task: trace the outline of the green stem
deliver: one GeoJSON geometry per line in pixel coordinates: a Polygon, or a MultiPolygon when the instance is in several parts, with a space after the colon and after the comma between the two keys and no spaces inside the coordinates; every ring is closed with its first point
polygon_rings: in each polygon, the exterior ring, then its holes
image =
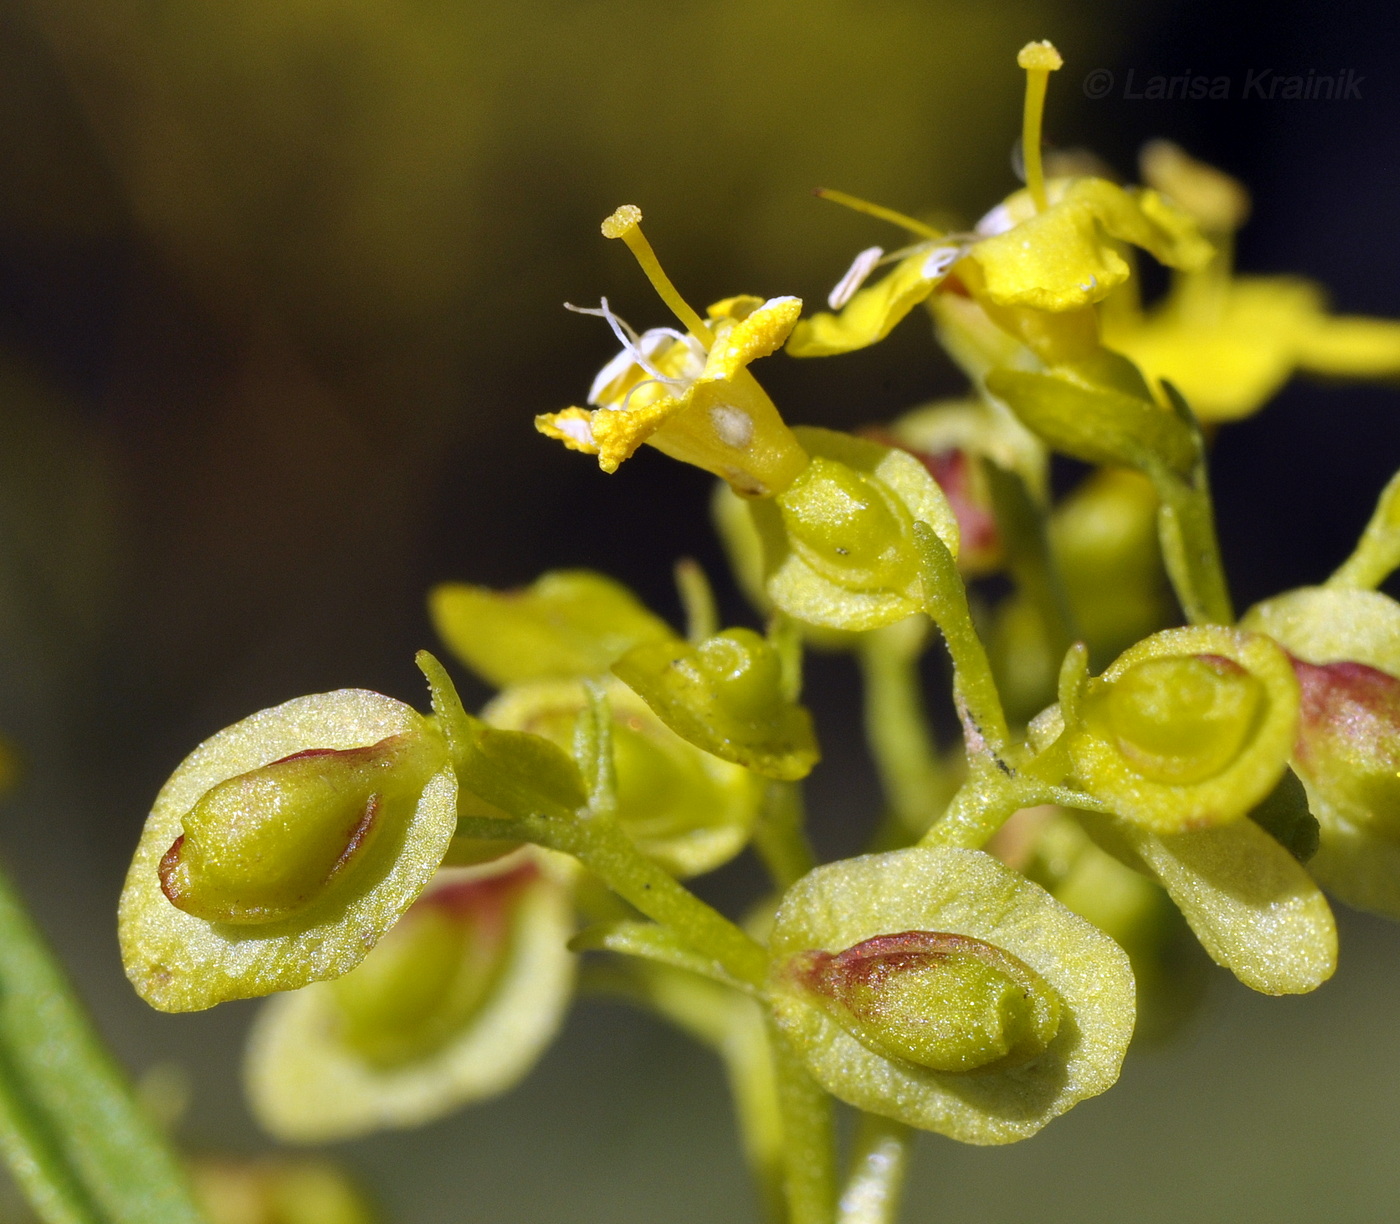
{"type": "Polygon", "coordinates": [[[676,583],[686,618],[687,638],[692,644],[699,644],[718,633],[718,613],[712,587],[702,567],[694,559],[684,558],[675,563],[674,574],[676,583]]]}
{"type": "Polygon", "coordinates": [[[1233,624],[1235,619],[1217,536],[1203,437],[1189,406],[1169,383],[1162,384],[1178,415],[1191,429],[1197,455],[1190,478],[1184,478],[1153,457],[1141,465],[1153,482],[1162,504],[1159,510],[1159,535],[1169,578],[1190,624],[1233,624]]]}
{"type": "Polygon", "coordinates": [[[789,1224],[835,1224],[835,1137],[831,1098],[811,1079],[797,1055],[780,1031],[770,1021],[769,1028],[783,1129],[784,1183],[789,1213],[789,1224]]]}
{"type": "Polygon", "coordinates": [[[1400,471],[1387,484],[1367,525],[1353,553],[1326,582],[1327,587],[1342,588],[1375,589],[1400,565],[1400,471]]]}
{"type": "Polygon", "coordinates": [[[767,951],[740,928],[697,897],[639,851],[615,820],[604,814],[562,812],[534,814],[507,821],[483,817],[459,817],[458,836],[503,837],[536,843],[574,856],[641,913],[674,929],[690,946],[716,960],[735,978],[762,988],[767,976],[767,951]]]}
{"type": "Polygon", "coordinates": [[[1006,719],[986,651],[972,623],[965,588],[951,553],[931,528],[920,521],[913,526],[920,557],[925,610],[942,632],[953,660],[955,689],[968,733],[970,755],[986,750],[999,757],[1010,741],[1006,719]]]}
{"type": "Polygon", "coordinates": [[[919,842],[920,846],[980,849],[1014,813],[1024,808],[1050,803],[1092,811],[1106,810],[1101,801],[1083,792],[1028,774],[1005,770],[996,764],[984,763],[976,767],[950,802],[944,815],[919,842]]]}
{"type": "Polygon", "coordinates": [[[895,1224],[898,1216],[913,1131],[907,1125],[878,1115],[862,1113],[854,1144],[850,1174],[839,1203],[838,1224],[895,1224]]]}
{"type": "Polygon", "coordinates": [[[176,1158],[134,1100],[128,1084],[95,1033],[58,965],[5,879],[0,874],[0,1150],[34,1208],[48,1224],[197,1224],[201,1221],[176,1158]]]}
{"type": "Polygon", "coordinates": [[[858,655],[864,686],[864,719],[866,736],[889,807],[907,833],[917,836],[926,830],[946,802],[949,788],[924,707],[917,664],[924,645],[924,628],[911,632],[914,621],[908,620],[860,635],[858,655]]]}
{"type": "Polygon", "coordinates": [[[753,835],[753,845],[778,890],[785,890],[817,865],[815,854],[804,832],[805,815],[800,784],[795,782],[771,780],[766,784],[764,801],[753,835]]]}

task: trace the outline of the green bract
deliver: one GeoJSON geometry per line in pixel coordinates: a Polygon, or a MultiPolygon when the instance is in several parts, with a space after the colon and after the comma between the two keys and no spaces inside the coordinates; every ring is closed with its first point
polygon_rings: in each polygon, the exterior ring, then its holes
{"type": "Polygon", "coordinates": [[[1297,729],[1298,685],[1287,657],[1270,638],[1217,626],[1196,626],[1160,632],[1130,648],[1098,679],[1089,681],[1080,698],[1077,722],[1068,730],[1067,745],[1074,773],[1083,787],[1125,820],[1161,834],[1221,824],[1239,819],[1271,792],[1284,771],[1297,729]]]}
{"type": "Polygon", "coordinates": [[[507,1090],[527,1073],[556,1032],[571,993],[574,959],[565,947],[572,927],[571,882],[575,869],[570,859],[531,848],[484,868],[446,869],[358,968],[334,982],[319,983],[267,1003],[250,1037],[246,1073],[250,1103],[263,1127],[283,1141],[316,1142],[353,1137],[378,1129],[419,1125],[468,1103],[507,1090]]]}
{"type": "Polygon", "coordinates": [[[402,702],[360,689],[303,697],[260,712],[216,734],[185,759],[156,798],[129,871],[120,904],[119,932],[125,969],[140,995],[160,1011],[194,1011],[228,1000],[262,995],[341,975],[357,964],[409,906],[440,864],[456,825],[457,785],[445,745],[433,725],[402,702]]]}
{"type": "MultiPolygon", "coordinates": [[[[614,721],[613,735],[620,823],[640,849],[674,874],[693,875],[713,869],[736,855],[745,845],[762,800],[762,781],[756,774],[693,746],[667,727],[637,695],[614,678],[606,686],[614,721]]],[[[587,702],[580,682],[560,681],[517,685],[501,693],[481,713],[495,727],[530,733],[563,746],[572,746],[577,720],[587,702]]]]}
{"type": "Polygon", "coordinates": [[[668,625],[645,608],[624,586],[588,569],[546,572],[527,588],[507,592],[455,582],[433,588],[428,605],[436,630],[456,656],[497,688],[532,680],[604,674],[616,658],[638,643],[669,640],[675,636],[668,625]]]}
{"type": "Polygon", "coordinates": [[[799,427],[795,432],[813,460],[791,487],[773,499],[750,502],[750,510],[763,542],[766,592],[776,607],[800,620],[833,629],[866,630],[897,621],[920,610],[918,571],[912,547],[914,521],[927,522],[956,557],[958,545],[957,521],[945,497],[923,464],[910,454],[829,430],[799,427]]]}
{"type": "Polygon", "coordinates": [[[1302,714],[1294,760],[1321,830],[1318,850],[1308,867],[1322,884],[1350,906],[1400,920],[1400,677],[1400,603],[1372,590],[1327,587],[1297,590],[1260,604],[1248,613],[1244,622],[1275,638],[1294,655],[1302,691],[1302,714]]]}
{"type": "Polygon", "coordinates": [[[1030,882],[978,850],[917,848],[853,859],[819,868],[800,880],[785,896],[773,926],[771,992],[776,1019],[816,1080],[831,1093],[862,1109],[971,1143],[999,1145],[1027,1137],[1078,1102],[1106,1090],[1115,1080],[1134,1026],[1134,984],[1127,957],[1113,941],[1030,882]]]}
{"type": "Polygon", "coordinates": [[[1098,841],[1119,856],[1144,868],[1161,882],[1209,955],[1250,988],[1271,995],[1307,993],[1322,984],[1335,971],[1337,955],[1336,925],[1327,902],[1306,871],[1283,846],[1250,819],[1192,832],[1162,835],[1086,812],[1079,816],[1098,841]]]}
{"type": "Polygon", "coordinates": [[[729,629],[694,646],[679,640],[637,645],[613,665],[613,672],[644,699],[661,720],[684,739],[706,751],[770,777],[792,781],[807,776],[820,757],[808,710],[785,698],[778,651],[752,629],[729,629]]]}

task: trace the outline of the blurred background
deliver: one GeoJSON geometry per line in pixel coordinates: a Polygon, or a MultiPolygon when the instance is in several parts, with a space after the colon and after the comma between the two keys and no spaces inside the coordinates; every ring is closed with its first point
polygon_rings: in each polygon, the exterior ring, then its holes
{"type": "MultiPolygon", "coordinates": [[[[1244,269],[1316,276],[1345,311],[1400,316],[1400,27],[1387,6],[1142,0],[516,0],[0,0],[0,727],[22,754],[25,777],[0,810],[0,851],[132,1073],[176,1063],[192,1085],[180,1138],[196,1150],[263,1151],[237,1089],[241,1039],[253,1004],[176,1018],[149,1012],[124,983],[115,947],[114,901],[151,796],[198,740],[249,712],[306,692],[365,685],[423,704],[412,651],[432,644],[422,593],[441,579],[516,585],[555,565],[588,565],[620,576],[672,617],[671,562],[686,553],[721,571],[704,512],[709,479],[647,450],[613,477],[533,433],[531,415],[577,401],[614,345],[602,323],[561,310],[605,296],[639,328],[667,321],[625,250],[598,237],[598,221],[621,202],[640,203],[662,261],[692,303],[743,292],[821,299],[857,249],[889,238],[882,226],[812,198],[813,187],[833,186],[910,211],[940,209],[969,221],[1010,189],[1022,83],[1013,54],[1029,38],[1052,37],[1067,61],[1051,85],[1048,137],[1062,147],[1088,146],[1129,176],[1142,141],[1164,135],[1244,179],[1257,202],[1239,249],[1244,269]],[[1329,102],[1240,98],[1248,70],[1354,72],[1361,97],[1329,102]],[[1229,101],[1149,101],[1124,96],[1127,73],[1230,75],[1229,101]],[[1088,99],[1082,81],[1096,67],[1116,74],[1108,97],[1088,99]]],[[[1346,913],[1339,978],[1308,999],[1265,1001],[1218,973],[1202,1016],[1168,1049],[1133,1054],[1119,1087],[1012,1150],[975,1150],[924,1137],[906,1215],[910,1222],[1389,1219],[1400,1188],[1399,931],[1346,913]]],[[[542,1067],[514,1095],[426,1129],[339,1147],[395,1221],[712,1222],[754,1218],[716,1067],[680,1038],[622,1009],[585,1002],[542,1067]]],[[[1400,455],[1400,391],[1299,385],[1219,439],[1215,479],[1224,545],[1239,604],[1320,578],[1341,560],[1400,455]]],[[[765,361],[759,373],[790,420],[847,427],[882,419],[961,385],[916,315],[879,348],[830,362],[765,361]]],[[[829,855],[855,851],[876,811],[872,775],[852,732],[855,676],[839,658],[814,665],[814,698],[825,737],[816,837],[829,855]]],[[[718,898],[742,896],[756,877],[741,863],[712,884],[718,898]]],[[[749,615],[725,585],[730,620],[749,615]]]]}

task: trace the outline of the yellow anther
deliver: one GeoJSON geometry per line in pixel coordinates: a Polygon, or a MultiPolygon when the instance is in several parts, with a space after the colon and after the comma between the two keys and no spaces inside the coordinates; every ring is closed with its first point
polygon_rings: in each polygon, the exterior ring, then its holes
{"type": "Polygon", "coordinates": [[[1028,187],[1037,210],[1042,212],[1048,205],[1044,182],[1041,147],[1041,133],[1045,96],[1050,72],[1063,66],[1062,57],[1049,41],[1029,42],[1018,54],[1017,62],[1027,73],[1023,118],[1022,149],[1028,187]]]}
{"type": "Polygon", "coordinates": [[[905,214],[837,190],[827,189],[818,189],[813,193],[820,198],[834,202],[851,209],[892,223],[919,237],[933,239],[941,238],[943,233],[905,214]]]}
{"type": "Polygon", "coordinates": [[[709,327],[681,296],[662,268],[653,250],[640,227],[642,216],[641,209],[634,205],[623,205],[602,222],[601,229],[604,236],[623,240],[662,299],[686,328],[707,350],[714,344],[714,335],[709,327]]]}

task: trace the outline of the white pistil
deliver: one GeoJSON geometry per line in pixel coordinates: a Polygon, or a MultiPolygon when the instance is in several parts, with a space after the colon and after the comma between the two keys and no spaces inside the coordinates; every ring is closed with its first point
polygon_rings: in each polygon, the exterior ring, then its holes
{"type": "Polygon", "coordinates": [[[878,246],[873,246],[862,251],[856,256],[849,268],[828,296],[828,303],[832,310],[840,310],[858,290],[884,255],[884,249],[878,246]]]}

